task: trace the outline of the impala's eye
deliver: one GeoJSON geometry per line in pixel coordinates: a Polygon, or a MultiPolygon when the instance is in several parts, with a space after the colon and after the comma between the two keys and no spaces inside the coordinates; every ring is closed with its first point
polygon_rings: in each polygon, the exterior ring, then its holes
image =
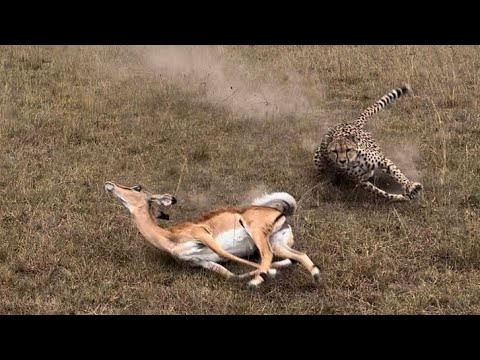
{"type": "Polygon", "coordinates": [[[142,189],[143,188],[139,185],[137,185],[133,187],[133,190],[140,192],[142,189]]]}

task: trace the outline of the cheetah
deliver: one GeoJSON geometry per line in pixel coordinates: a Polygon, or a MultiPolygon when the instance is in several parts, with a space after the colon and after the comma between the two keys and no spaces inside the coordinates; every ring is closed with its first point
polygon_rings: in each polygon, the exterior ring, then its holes
{"type": "Polygon", "coordinates": [[[336,173],[342,175],[355,182],[365,189],[389,200],[396,201],[407,201],[415,198],[423,188],[422,184],[410,181],[392,161],[384,156],[378,144],[364,128],[368,119],[388,105],[393,103],[401,97],[412,92],[411,87],[407,84],[392,90],[362,112],[354,122],[346,124],[339,124],[331,128],[326,134],[314,155],[314,162],[320,172],[330,169],[336,173]],[[398,194],[389,193],[379,188],[369,181],[374,173],[375,169],[380,169],[401,185],[404,193],[398,194]]]}

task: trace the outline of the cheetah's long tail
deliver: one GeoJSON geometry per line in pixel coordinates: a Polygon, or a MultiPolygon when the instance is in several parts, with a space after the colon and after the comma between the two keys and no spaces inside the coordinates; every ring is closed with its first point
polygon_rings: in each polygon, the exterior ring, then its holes
{"type": "Polygon", "coordinates": [[[375,114],[386,107],[388,105],[393,103],[401,97],[412,92],[410,85],[405,84],[400,87],[396,88],[392,90],[377,101],[371,106],[364,110],[359,117],[355,120],[354,125],[360,128],[362,128],[365,124],[368,119],[375,114]]]}

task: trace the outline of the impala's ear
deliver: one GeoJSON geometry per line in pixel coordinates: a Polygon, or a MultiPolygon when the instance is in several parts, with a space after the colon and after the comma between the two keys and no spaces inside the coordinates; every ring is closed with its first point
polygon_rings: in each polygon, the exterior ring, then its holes
{"type": "Polygon", "coordinates": [[[150,196],[150,200],[151,202],[155,202],[160,205],[165,206],[169,206],[174,204],[178,201],[172,195],[168,194],[161,194],[163,195],[158,194],[156,195],[152,195],[150,196]]]}
{"type": "Polygon", "coordinates": [[[155,217],[158,219],[169,220],[169,215],[165,213],[160,211],[160,214],[157,216],[155,217]]]}
{"type": "Polygon", "coordinates": [[[158,220],[160,219],[165,220],[169,220],[169,216],[167,213],[163,212],[161,208],[165,207],[157,200],[154,200],[150,199],[149,202],[149,210],[152,217],[158,220]]]}

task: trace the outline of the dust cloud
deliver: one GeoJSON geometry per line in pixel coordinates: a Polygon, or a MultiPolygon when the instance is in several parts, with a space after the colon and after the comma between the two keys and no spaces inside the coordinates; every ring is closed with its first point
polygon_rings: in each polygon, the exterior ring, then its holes
{"type": "Polygon", "coordinates": [[[210,210],[211,206],[212,208],[212,203],[211,198],[207,192],[202,192],[192,191],[188,196],[189,201],[193,207],[194,208],[198,210],[205,211],[210,210]]]}
{"type": "MultiPolygon", "coordinates": [[[[305,92],[308,87],[304,78],[293,72],[274,71],[274,67],[269,63],[250,61],[241,56],[234,58],[227,56],[227,47],[193,46],[156,46],[144,48],[144,54],[147,65],[164,77],[186,89],[194,91],[200,95],[201,100],[217,106],[224,107],[236,115],[262,119],[275,116],[282,116],[294,114],[298,117],[312,111],[313,104],[305,92]]],[[[322,91],[317,90],[318,96],[322,97],[322,91]]]]}
{"type": "MultiPolygon", "coordinates": [[[[313,155],[325,133],[330,127],[341,122],[351,122],[358,114],[354,111],[346,119],[345,109],[323,109],[322,102],[325,98],[325,90],[314,86],[303,76],[295,72],[286,59],[274,59],[270,62],[257,61],[246,56],[246,51],[235,56],[235,52],[227,46],[144,46],[134,48],[141,53],[143,64],[135,64],[140,67],[144,66],[157,75],[195,97],[195,99],[216,106],[223,107],[238,117],[248,117],[261,120],[268,118],[292,115],[302,123],[299,130],[301,134],[301,148],[313,155]]],[[[418,145],[407,143],[396,143],[383,148],[384,152],[402,171],[411,181],[421,181],[421,173],[415,166],[415,162],[418,158],[418,145]]],[[[256,188],[247,191],[242,199],[245,204],[267,190],[262,184],[256,188]]],[[[206,209],[210,204],[206,195],[198,194],[193,196],[194,201],[199,208],[206,209]]],[[[127,77],[134,69],[122,69],[117,66],[116,71],[127,77]]]]}
{"type": "Polygon", "coordinates": [[[385,149],[384,153],[386,157],[393,161],[395,165],[399,168],[410,181],[421,181],[422,176],[421,172],[417,169],[415,165],[416,161],[420,158],[418,146],[412,143],[406,143],[400,144],[395,144],[395,147],[392,145],[385,149]]]}
{"type": "Polygon", "coordinates": [[[251,205],[254,200],[259,197],[265,194],[270,192],[265,185],[266,184],[258,184],[243,193],[241,204],[241,205],[245,206],[247,205],[251,205]]]}

